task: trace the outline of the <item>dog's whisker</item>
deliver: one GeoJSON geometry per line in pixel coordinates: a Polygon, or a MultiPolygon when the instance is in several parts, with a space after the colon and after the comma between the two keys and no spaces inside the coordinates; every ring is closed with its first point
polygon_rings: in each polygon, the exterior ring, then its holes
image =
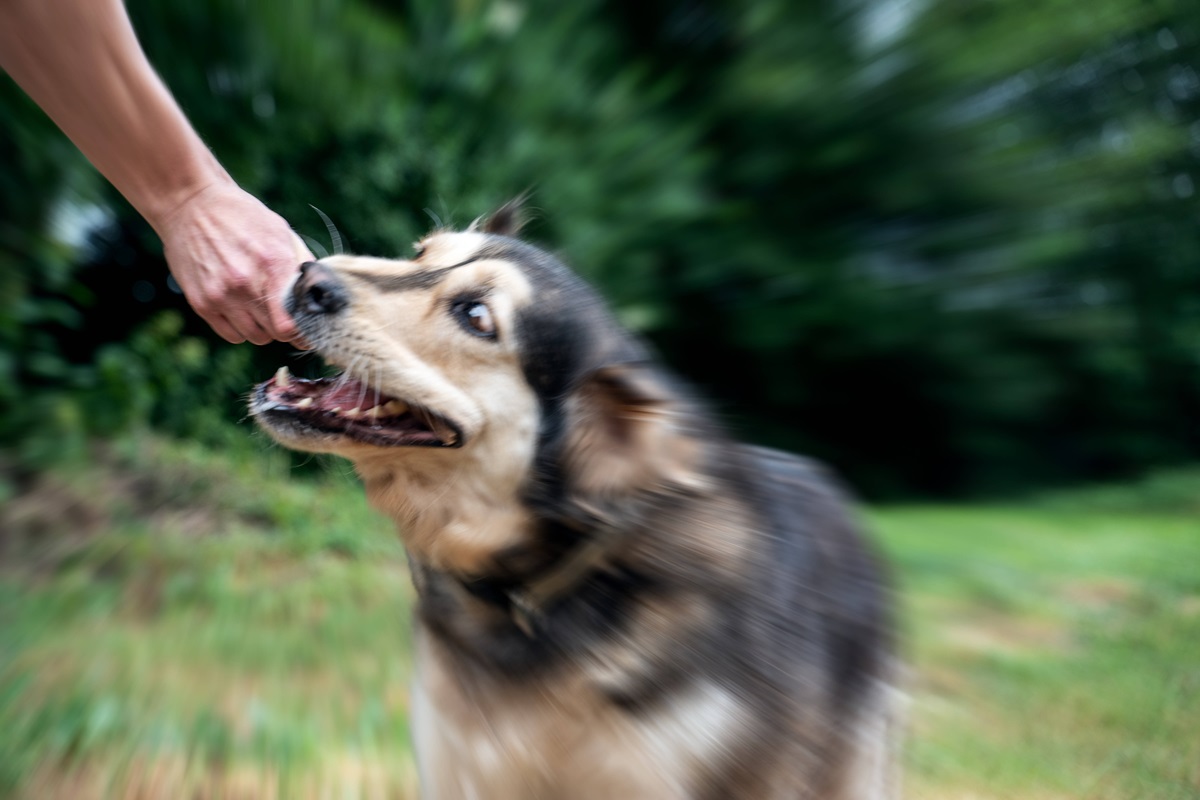
{"type": "Polygon", "coordinates": [[[331,238],[331,242],[335,255],[340,255],[344,253],[342,238],[336,227],[330,218],[320,209],[310,203],[310,207],[320,216],[324,223],[331,238]]]}
{"type": "Polygon", "coordinates": [[[364,380],[360,381],[360,392],[357,405],[361,409],[364,405],[370,373],[370,367],[369,362],[366,365],[364,372],[364,380]]]}
{"type": "Polygon", "coordinates": [[[323,245],[312,237],[305,234],[299,234],[314,255],[319,259],[323,259],[329,257],[329,252],[325,249],[323,245]]]}
{"type": "Polygon", "coordinates": [[[335,390],[343,388],[352,380],[357,373],[359,364],[363,361],[364,357],[360,356],[353,356],[349,362],[348,366],[339,374],[334,385],[335,390]]]}

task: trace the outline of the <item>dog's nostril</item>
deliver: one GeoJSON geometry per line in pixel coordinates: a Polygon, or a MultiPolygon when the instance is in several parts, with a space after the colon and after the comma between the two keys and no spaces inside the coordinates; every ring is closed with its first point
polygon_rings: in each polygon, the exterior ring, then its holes
{"type": "Polygon", "coordinates": [[[339,276],[327,266],[318,262],[306,262],[300,266],[301,273],[294,284],[292,298],[293,308],[311,314],[330,314],[341,310],[349,304],[349,294],[339,276]]]}
{"type": "Polygon", "coordinates": [[[309,286],[305,296],[306,309],[313,313],[333,313],[345,307],[347,303],[344,290],[338,285],[331,281],[321,281],[309,286]]]}

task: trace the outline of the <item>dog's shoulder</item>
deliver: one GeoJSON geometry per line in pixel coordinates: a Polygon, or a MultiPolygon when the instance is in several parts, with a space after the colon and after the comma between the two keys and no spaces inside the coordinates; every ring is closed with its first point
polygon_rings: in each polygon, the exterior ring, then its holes
{"type": "Polygon", "coordinates": [[[837,489],[840,482],[829,467],[816,459],[769,447],[744,444],[739,446],[746,460],[764,475],[784,485],[791,485],[801,491],[828,491],[837,489]]]}
{"type": "Polygon", "coordinates": [[[833,469],[816,460],[765,447],[743,446],[743,462],[749,469],[750,495],[761,525],[768,534],[775,567],[798,578],[812,578],[819,584],[850,581],[880,587],[886,582],[882,566],[859,520],[855,501],[833,469]]]}
{"type": "Polygon", "coordinates": [[[785,540],[803,539],[835,546],[839,542],[850,544],[862,540],[854,510],[854,502],[841,480],[832,469],[817,460],[771,448],[749,445],[738,445],[739,457],[733,462],[740,465],[740,480],[762,521],[775,536],[785,540]]]}
{"type": "Polygon", "coordinates": [[[835,672],[853,680],[876,673],[890,649],[889,635],[890,581],[875,547],[859,521],[854,502],[835,472],[818,461],[767,448],[744,446],[744,460],[753,478],[754,505],[764,534],[764,558],[760,559],[759,597],[765,605],[761,611],[780,620],[781,626],[799,634],[793,648],[807,649],[821,641],[835,672]]]}

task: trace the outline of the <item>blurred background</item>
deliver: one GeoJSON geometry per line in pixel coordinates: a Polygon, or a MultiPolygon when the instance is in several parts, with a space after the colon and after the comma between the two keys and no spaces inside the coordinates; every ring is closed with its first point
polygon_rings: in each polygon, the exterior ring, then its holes
{"type": "MultiPolygon", "coordinates": [[[[561,253],[711,401],[741,437],[817,456],[833,465],[873,507],[870,516],[905,588],[904,618],[917,678],[911,793],[931,797],[1200,797],[1200,576],[1200,140],[1200,6],[1167,0],[971,0],[722,1],[302,0],[289,3],[128,1],[145,50],[206,142],[233,176],[320,248],[333,249],[319,207],[353,253],[402,256],[432,226],[460,226],[531,189],[531,239],[561,253]]],[[[0,79],[0,781],[12,797],[403,796],[410,790],[405,693],[408,589],[398,544],[364,506],[344,466],[279,452],[245,421],[244,396],[281,364],[314,375],[321,366],[283,346],[225,345],[191,312],[169,276],[155,235],[9,79],[0,79]]]]}

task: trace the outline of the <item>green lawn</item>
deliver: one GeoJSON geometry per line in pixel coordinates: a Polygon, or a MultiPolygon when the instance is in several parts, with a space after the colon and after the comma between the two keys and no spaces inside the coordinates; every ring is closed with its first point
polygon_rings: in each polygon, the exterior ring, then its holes
{"type": "MultiPolygon", "coordinates": [[[[11,479],[0,520],[0,798],[340,797],[409,797],[413,779],[407,729],[408,613],[411,597],[402,552],[386,523],[370,513],[343,465],[294,475],[285,453],[215,455],[202,449],[142,436],[98,449],[91,463],[40,477],[17,490],[11,479]]],[[[1184,471],[1130,487],[1069,493],[1001,507],[906,507],[873,510],[868,519],[893,563],[900,592],[912,700],[906,761],[909,798],[1195,798],[1200,796],[1200,473],[1184,471]]]]}
{"type": "Polygon", "coordinates": [[[1066,508],[893,508],[873,515],[897,571],[903,599],[914,702],[907,754],[911,798],[1151,798],[1165,800],[1200,797],[1200,516],[1108,513],[1066,508]]]}

